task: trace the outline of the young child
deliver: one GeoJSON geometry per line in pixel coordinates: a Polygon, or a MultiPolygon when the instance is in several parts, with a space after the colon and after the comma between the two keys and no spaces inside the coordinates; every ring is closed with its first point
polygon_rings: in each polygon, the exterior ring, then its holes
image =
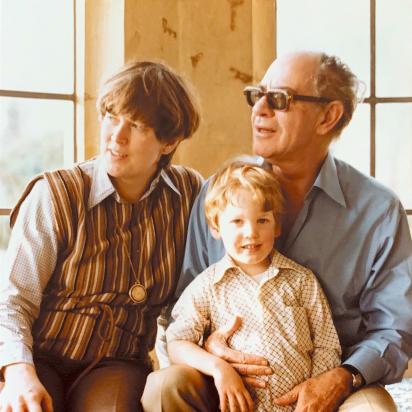
{"type": "Polygon", "coordinates": [[[206,217],[213,236],[222,239],[226,252],[225,258],[205,269],[185,290],[172,311],[172,322],[166,332],[169,357],[173,363],[186,364],[213,378],[218,393],[221,411],[249,410],[266,411],[293,411],[294,407],[281,407],[274,404],[273,399],[285,393],[301,382],[339,365],[341,351],[338,337],[332,321],[329,307],[320,285],[310,270],[285,257],[274,249],[275,238],[280,234],[280,216],[283,205],[283,198],[276,178],[273,172],[253,164],[235,161],[214,176],[209,187],[205,202],[206,217]],[[266,388],[258,389],[244,386],[242,379],[229,363],[207,352],[201,347],[204,335],[224,326],[236,316],[241,316],[242,324],[228,342],[233,349],[264,356],[268,361],[274,373],[261,379],[267,379],[266,388]]]}

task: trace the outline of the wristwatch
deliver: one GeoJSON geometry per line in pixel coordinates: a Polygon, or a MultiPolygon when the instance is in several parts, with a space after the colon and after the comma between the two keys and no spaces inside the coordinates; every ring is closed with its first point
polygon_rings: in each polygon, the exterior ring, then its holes
{"type": "Polygon", "coordinates": [[[341,367],[345,369],[351,373],[352,377],[351,391],[355,391],[361,388],[365,383],[365,381],[362,375],[354,366],[347,364],[343,364],[339,367],[341,367]]]}

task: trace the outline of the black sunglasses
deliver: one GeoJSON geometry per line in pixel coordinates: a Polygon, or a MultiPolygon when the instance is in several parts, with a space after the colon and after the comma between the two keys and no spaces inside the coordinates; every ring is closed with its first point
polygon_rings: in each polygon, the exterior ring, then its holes
{"type": "Polygon", "coordinates": [[[322,103],[330,103],[333,99],[322,97],[312,96],[293,94],[285,90],[281,89],[276,89],[265,91],[258,87],[252,86],[248,86],[242,91],[245,96],[248,104],[253,107],[260,98],[266,96],[267,101],[270,108],[274,110],[285,111],[289,109],[290,104],[293,100],[297,100],[309,102],[322,103]]]}

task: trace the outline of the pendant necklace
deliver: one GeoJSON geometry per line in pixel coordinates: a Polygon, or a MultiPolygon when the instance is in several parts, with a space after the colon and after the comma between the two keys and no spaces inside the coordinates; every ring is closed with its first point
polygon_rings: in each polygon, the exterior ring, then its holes
{"type": "Polygon", "coordinates": [[[126,254],[128,258],[132,272],[134,276],[135,280],[134,284],[131,286],[128,293],[131,300],[136,304],[140,304],[146,301],[147,297],[147,291],[144,285],[142,285],[139,281],[132,262],[127,246],[125,248],[126,254]]]}

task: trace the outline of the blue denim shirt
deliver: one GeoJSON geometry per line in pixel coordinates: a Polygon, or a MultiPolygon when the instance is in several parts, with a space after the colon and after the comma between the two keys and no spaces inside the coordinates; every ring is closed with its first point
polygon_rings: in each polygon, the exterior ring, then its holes
{"type": "MultiPolygon", "coordinates": [[[[367,383],[378,381],[388,383],[400,380],[412,353],[412,242],[404,209],[395,194],[372,178],[364,175],[346,163],[328,154],[312,188],[305,198],[304,205],[287,237],[279,239],[278,250],[286,256],[311,269],[320,281],[331,305],[334,322],[342,345],[344,362],[353,365],[361,372],[367,383]]],[[[177,290],[177,296],[195,276],[224,255],[223,244],[211,236],[204,215],[204,199],[207,188],[206,183],[192,209],[182,273],[177,290]]]]}

